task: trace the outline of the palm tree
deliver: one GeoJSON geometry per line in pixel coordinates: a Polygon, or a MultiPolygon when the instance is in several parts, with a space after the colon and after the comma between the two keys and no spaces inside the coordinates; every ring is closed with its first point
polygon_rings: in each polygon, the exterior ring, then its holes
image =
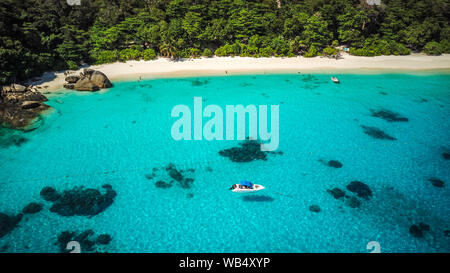
{"type": "Polygon", "coordinates": [[[173,57],[176,53],[176,48],[171,44],[173,43],[168,42],[164,42],[160,47],[160,51],[163,56],[173,58],[173,57]]]}

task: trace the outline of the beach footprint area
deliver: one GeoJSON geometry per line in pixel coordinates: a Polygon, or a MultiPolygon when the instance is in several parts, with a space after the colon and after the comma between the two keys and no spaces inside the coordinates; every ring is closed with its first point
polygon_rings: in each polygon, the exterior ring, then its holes
{"type": "Polygon", "coordinates": [[[296,73],[290,74],[193,77],[113,82],[113,88],[93,93],[82,93],[65,90],[49,97],[48,105],[53,109],[45,113],[36,129],[24,132],[1,128],[0,133],[0,252],[66,252],[67,242],[78,241],[83,252],[367,252],[367,245],[375,240],[384,252],[450,252],[450,76],[446,74],[318,74],[296,73]],[[226,105],[279,105],[279,148],[275,151],[257,151],[258,140],[208,141],[176,141],[171,137],[172,107],[182,104],[193,107],[194,97],[201,97],[204,106],[215,104],[225,109],[226,105]],[[256,193],[233,193],[229,187],[243,180],[263,185],[265,189],[256,193]],[[330,76],[338,76],[340,84],[331,82],[330,76]]]}

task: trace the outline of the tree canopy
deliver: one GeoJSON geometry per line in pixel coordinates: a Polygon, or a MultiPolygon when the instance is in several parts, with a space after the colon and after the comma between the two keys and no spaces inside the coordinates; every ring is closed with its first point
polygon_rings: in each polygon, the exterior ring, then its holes
{"type": "Polygon", "coordinates": [[[234,55],[259,57],[304,55],[310,57],[322,54],[327,56],[333,53],[336,45],[344,45],[350,48],[350,54],[369,56],[396,54],[401,55],[408,54],[412,51],[422,51],[434,55],[450,52],[449,0],[382,0],[379,6],[370,6],[363,0],[207,0],[82,0],[80,5],[69,6],[66,0],[1,0],[0,5],[0,84],[23,80],[49,70],[74,69],[85,63],[93,64],[140,59],[148,60],[161,56],[180,58],[217,55],[222,56],[234,55]]]}

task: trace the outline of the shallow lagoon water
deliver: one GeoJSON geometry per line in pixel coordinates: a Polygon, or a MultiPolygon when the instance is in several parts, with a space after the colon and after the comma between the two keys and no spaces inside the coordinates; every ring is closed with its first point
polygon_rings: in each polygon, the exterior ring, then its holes
{"type": "Polygon", "coordinates": [[[0,249],[6,252],[59,252],[55,243],[59,233],[66,230],[75,231],[94,230],[95,234],[109,233],[113,240],[98,251],[119,252],[370,252],[366,248],[368,241],[379,241],[382,252],[450,252],[450,238],[444,235],[444,231],[450,229],[450,161],[443,158],[441,153],[450,150],[450,75],[416,75],[394,74],[363,75],[343,74],[338,76],[342,84],[333,84],[328,74],[287,74],[283,75],[256,75],[167,79],[125,82],[115,82],[112,89],[95,93],[67,92],[51,97],[49,103],[54,109],[44,117],[42,125],[34,131],[14,135],[27,141],[10,141],[11,131],[2,132],[0,152],[0,213],[17,214],[30,202],[42,202],[45,206],[40,213],[24,216],[18,227],[0,239],[0,249]],[[170,130],[174,120],[170,115],[172,107],[178,104],[193,106],[194,96],[202,96],[204,105],[280,105],[280,154],[267,154],[267,161],[256,160],[248,163],[237,163],[219,155],[219,151],[237,146],[241,141],[173,141],[170,130]],[[102,184],[110,184],[117,193],[114,203],[103,212],[90,218],[82,216],[63,217],[49,211],[50,203],[43,200],[39,193],[44,186],[51,186],[61,191],[78,186],[100,189],[102,184]],[[361,208],[352,208],[326,191],[338,187],[355,196],[345,188],[353,180],[363,181],[374,193],[369,200],[361,199],[361,208]],[[166,178],[162,169],[170,163],[182,170],[195,169],[188,175],[195,179],[191,188],[183,188],[176,183],[166,189],[156,187],[155,182],[166,178]],[[232,193],[227,189],[242,179],[265,185],[266,190],[249,195],[232,193]],[[391,122],[372,116],[371,110],[387,109],[408,118],[408,122],[391,122]],[[366,134],[361,126],[377,127],[398,140],[376,139],[366,134]],[[410,225],[421,222],[429,224],[431,229],[421,238],[414,238],[409,232],[410,225]],[[444,188],[434,187],[428,180],[431,176],[445,181],[444,188]],[[322,162],[337,160],[343,164],[342,168],[331,168],[322,162]],[[161,176],[151,180],[145,177],[153,172],[157,167],[161,176]],[[318,214],[309,210],[310,205],[319,205],[321,210],[318,214]]]}

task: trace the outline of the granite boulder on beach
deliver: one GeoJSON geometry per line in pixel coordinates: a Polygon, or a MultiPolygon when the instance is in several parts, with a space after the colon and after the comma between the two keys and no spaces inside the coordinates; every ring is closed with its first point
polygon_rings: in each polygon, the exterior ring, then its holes
{"type": "Polygon", "coordinates": [[[65,79],[66,83],[64,84],[64,88],[69,89],[73,89],[79,91],[97,91],[104,88],[108,88],[112,87],[112,84],[108,78],[105,74],[99,71],[91,69],[84,69],[83,72],[78,75],[72,74],[68,74],[65,79]]]}

